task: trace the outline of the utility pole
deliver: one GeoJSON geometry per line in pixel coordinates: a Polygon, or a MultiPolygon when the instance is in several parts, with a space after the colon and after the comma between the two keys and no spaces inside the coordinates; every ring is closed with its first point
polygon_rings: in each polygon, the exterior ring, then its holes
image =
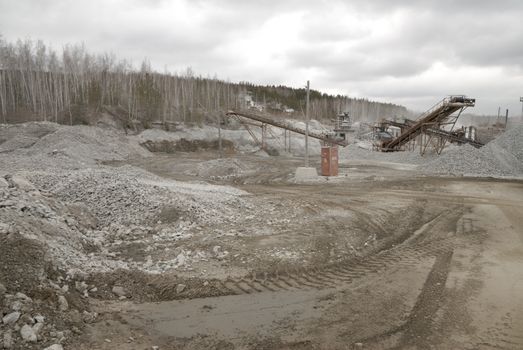
{"type": "Polygon", "coordinates": [[[523,124],[523,97],[520,97],[520,101],[522,104],[522,108],[521,121],[523,124]]]}
{"type": "Polygon", "coordinates": [[[222,115],[220,111],[218,114],[218,142],[219,154],[219,158],[223,158],[222,145],[221,129],[221,125],[222,115]]]}
{"type": "Polygon", "coordinates": [[[308,145],[309,125],[309,92],[310,86],[309,81],[307,81],[306,100],[306,108],[305,115],[306,119],[305,140],[305,167],[309,167],[309,154],[308,145]]]}

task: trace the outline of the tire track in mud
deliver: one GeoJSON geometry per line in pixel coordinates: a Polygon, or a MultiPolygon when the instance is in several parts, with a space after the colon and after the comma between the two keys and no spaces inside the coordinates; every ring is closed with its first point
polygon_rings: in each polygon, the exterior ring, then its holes
{"type": "Polygon", "coordinates": [[[462,225],[462,219],[463,211],[456,208],[449,208],[435,215],[418,227],[415,231],[403,236],[399,243],[395,241],[384,244],[380,252],[364,257],[357,257],[316,268],[287,268],[270,272],[254,272],[242,278],[235,278],[229,277],[224,280],[213,279],[193,281],[185,292],[179,294],[174,292],[174,288],[170,283],[162,286],[162,300],[183,299],[189,299],[230,295],[237,295],[267,292],[337,288],[349,285],[363,278],[381,273],[392,268],[418,267],[420,261],[429,258],[433,258],[452,251],[458,245],[479,242],[484,238],[479,232],[475,232],[472,224],[462,225]],[[440,232],[440,226],[453,225],[453,233],[444,229],[440,232]]]}
{"type": "Polygon", "coordinates": [[[393,267],[402,267],[417,266],[420,260],[430,257],[436,257],[452,252],[458,242],[456,235],[432,240],[425,240],[428,231],[444,219],[455,218],[451,211],[445,210],[426,222],[411,235],[403,243],[370,256],[353,258],[345,261],[336,263],[320,268],[299,268],[289,269],[268,273],[255,273],[243,278],[229,278],[223,281],[209,281],[220,295],[231,295],[250,294],[264,292],[335,288],[350,284],[364,277],[382,272],[393,267]]]}
{"type": "Polygon", "coordinates": [[[456,240],[452,237],[413,247],[394,249],[366,258],[354,259],[347,262],[334,265],[321,269],[308,269],[289,271],[284,271],[263,276],[255,274],[245,278],[236,279],[230,278],[223,281],[218,281],[214,286],[219,290],[221,295],[230,295],[249,294],[268,291],[284,291],[310,289],[318,289],[333,288],[352,283],[359,279],[372,274],[376,274],[394,266],[416,266],[420,259],[438,255],[452,251],[456,240]]]}
{"type": "Polygon", "coordinates": [[[354,342],[365,343],[367,347],[375,349],[391,349],[398,350],[406,348],[411,349],[419,348],[423,349],[427,349],[432,347],[430,339],[433,321],[433,317],[441,306],[449,271],[454,249],[450,249],[439,253],[426,279],[421,292],[418,296],[417,300],[406,322],[384,333],[378,334],[371,337],[357,340],[354,342]]]}
{"type": "Polygon", "coordinates": [[[430,348],[433,343],[430,338],[432,333],[434,316],[440,308],[442,303],[447,279],[453,254],[453,250],[443,253],[438,256],[427,278],[422,290],[412,311],[411,312],[408,320],[404,326],[403,335],[397,348],[400,349],[411,347],[430,348]]]}

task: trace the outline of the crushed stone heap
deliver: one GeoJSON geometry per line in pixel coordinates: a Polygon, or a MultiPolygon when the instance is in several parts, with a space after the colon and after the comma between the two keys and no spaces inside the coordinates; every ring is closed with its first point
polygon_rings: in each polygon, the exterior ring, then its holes
{"type": "Polygon", "coordinates": [[[473,176],[492,177],[519,177],[523,175],[523,126],[519,126],[504,133],[497,138],[481,148],[477,149],[469,145],[465,145],[448,151],[441,156],[429,162],[422,166],[422,171],[426,173],[473,176]]]}

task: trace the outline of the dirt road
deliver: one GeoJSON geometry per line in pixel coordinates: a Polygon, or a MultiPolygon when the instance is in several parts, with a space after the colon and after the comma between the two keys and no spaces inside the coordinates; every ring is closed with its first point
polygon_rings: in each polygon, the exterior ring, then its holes
{"type": "MultiPolygon", "coordinates": [[[[316,268],[293,266],[275,269],[262,265],[257,273],[225,280],[217,287],[223,296],[148,303],[113,302],[99,301],[95,306],[102,317],[76,345],[81,349],[142,349],[157,346],[163,349],[522,349],[523,342],[523,183],[519,181],[412,177],[405,181],[404,170],[389,166],[373,168],[358,165],[359,171],[353,170],[350,181],[302,186],[285,184],[266,186],[245,181],[238,186],[256,196],[297,200],[313,199],[322,210],[349,210],[356,214],[347,220],[379,237],[389,231],[396,230],[388,239],[376,239],[369,247],[348,258],[342,257],[316,268]]],[[[289,232],[253,239],[248,248],[269,244],[293,246],[305,241],[323,241],[324,246],[317,245],[316,253],[335,248],[343,232],[344,222],[303,228],[307,235],[289,232]]],[[[156,163],[156,173],[166,173],[156,163]]]]}

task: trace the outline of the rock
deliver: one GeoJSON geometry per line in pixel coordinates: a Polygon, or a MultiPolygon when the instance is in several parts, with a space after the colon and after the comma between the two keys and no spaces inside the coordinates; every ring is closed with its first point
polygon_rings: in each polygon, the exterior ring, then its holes
{"type": "Polygon", "coordinates": [[[18,321],[17,323],[26,324],[28,324],[33,325],[35,322],[34,318],[29,314],[27,313],[22,313],[22,315],[18,321]]]}
{"type": "Polygon", "coordinates": [[[49,336],[56,339],[61,343],[66,340],[65,333],[66,332],[60,331],[51,331],[50,333],[49,331],[49,336]]]}
{"type": "Polygon", "coordinates": [[[18,301],[14,301],[11,305],[11,309],[14,311],[20,311],[22,308],[23,304],[20,301],[16,300],[18,301]]]}
{"type": "MultiPolygon", "coordinates": [[[[10,231],[10,226],[7,224],[2,223],[4,222],[0,222],[0,234],[5,235],[9,234],[11,230],[10,231]]],[[[6,202],[2,202],[4,203],[0,203],[0,208],[5,207],[7,206],[3,204],[6,202]]]]}
{"type": "Polygon", "coordinates": [[[64,296],[60,295],[58,298],[59,310],[61,311],[65,311],[67,310],[69,306],[67,300],[64,296]]]}
{"type": "Polygon", "coordinates": [[[157,346],[152,346],[152,350],[159,350],[159,347],[157,346]]]}
{"type": "MultiPolygon", "coordinates": [[[[5,207],[15,207],[17,203],[15,201],[11,200],[6,200],[2,202],[0,202],[0,208],[5,207]]],[[[5,227],[10,227],[7,225],[2,225],[5,227]]],[[[8,231],[4,231],[3,233],[8,233],[8,231]]],[[[3,230],[5,230],[4,228],[3,230]]]]}
{"type": "Polygon", "coordinates": [[[12,336],[11,330],[9,330],[5,332],[3,338],[3,348],[6,349],[10,349],[12,348],[14,344],[12,336]]]}
{"type": "Polygon", "coordinates": [[[185,284],[178,284],[176,287],[176,293],[179,294],[183,292],[185,290],[186,286],[185,284]]]}
{"type": "Polygon", "coordinates": [[[48,281],[50,287],[51,287],[57,290],[60,290],[60,286],[52,281],[48,281]]]}
{"type": "Polygon", "coordinates": [[[24,191],[30,192],[34,191],[38,191],[34,185],[24,178],[14,175],[16,176],[12,176],[11,180],[14,185],[18,188],[24,191]]]}
{"type": "Polygon", "coordinates": [[[5,315],[2,319],[3,323],[7,325],[11,325],[17,322],[20,317],[21,313],[17,311],[5,315]]]}
{"type": "Polygon", "coordinates": [[[78,292],[82,293],[87,290],[88,286],[84,281],[78,282],[80,281],[76,281],[75,284],[75,288],[78,292]]]}
{"type": "Polygon", "coordinates": [[[120,297],[125,297],[126,295],[127,294],[125,289],[121,286],[115,286],[112,288],[112,292],[116,295],[120,297]]]}
{"type": "Polygon", "coordinates": [[[72,309],[71,309],[69,313],[69,317],[72,322],[76,324],[81,323],[82,321],[82,316],[78,310],[72,309]]]}
{"type": "Polygon", "coordinates": [[[0,177],[0,188],[7,188],[9,187],[9,183],[4,179],[6,178],[0,177]]]}
{"type": "Polygon", "coordinates": [[[78,270],[73,272],[71,277],[75,279],[75,280],[82,281],[86,281],[89,276],[90,275],[84,272],[78,270]]]}
{"type": "Polygon", "coordinates": [[[26,324],[21,328],[20,332],[22,339],[28,342],[37,342],[37,336],[32,327],[26,324]]]}
{"type": "Polygon", "coordinates": [[[32,326],[33,331],[37,336],[38,337],[40,333],[44,326],[44,323],[37,323],[32,326]]]}
{"type": "Polygon", "coordinates": [[[86,323],[93,323],[98,315],[96,312],[93,312],[91,313],[87,311],[83,311],[82,316],[82,320],[86,323]]]}
{"type": "Polygon", "coordinates": [[[355,348],[359,349],[363,348],[363,343],[359,342],[357,343],[355,343],[354,346],[355,348]]]}
{"type": "Polygon", "coordinates": [[[59,344],[54,344],[50,346],[45,348],[44,350],[63,350],[63,346],[59,344]]]}
{"type": "Polygon", "coordinates": [[[3,298],[7,291],[6,287],[2,284],[0,282],[0,299],[3,298]]]}
{"type": "Polygon", "coordinates": [[[32,299],[23,293],[19,292],[18,291],[15,295],[15,298],[21,300],[27,301],[28,302],[32,302],[32,299]]]}
{"type": "Polygon", "coordinates": [[[45,319],[45,317],[41,315],[38,315],[34,317],[34,320],[38,323],[44,323],[45,319]]]}

